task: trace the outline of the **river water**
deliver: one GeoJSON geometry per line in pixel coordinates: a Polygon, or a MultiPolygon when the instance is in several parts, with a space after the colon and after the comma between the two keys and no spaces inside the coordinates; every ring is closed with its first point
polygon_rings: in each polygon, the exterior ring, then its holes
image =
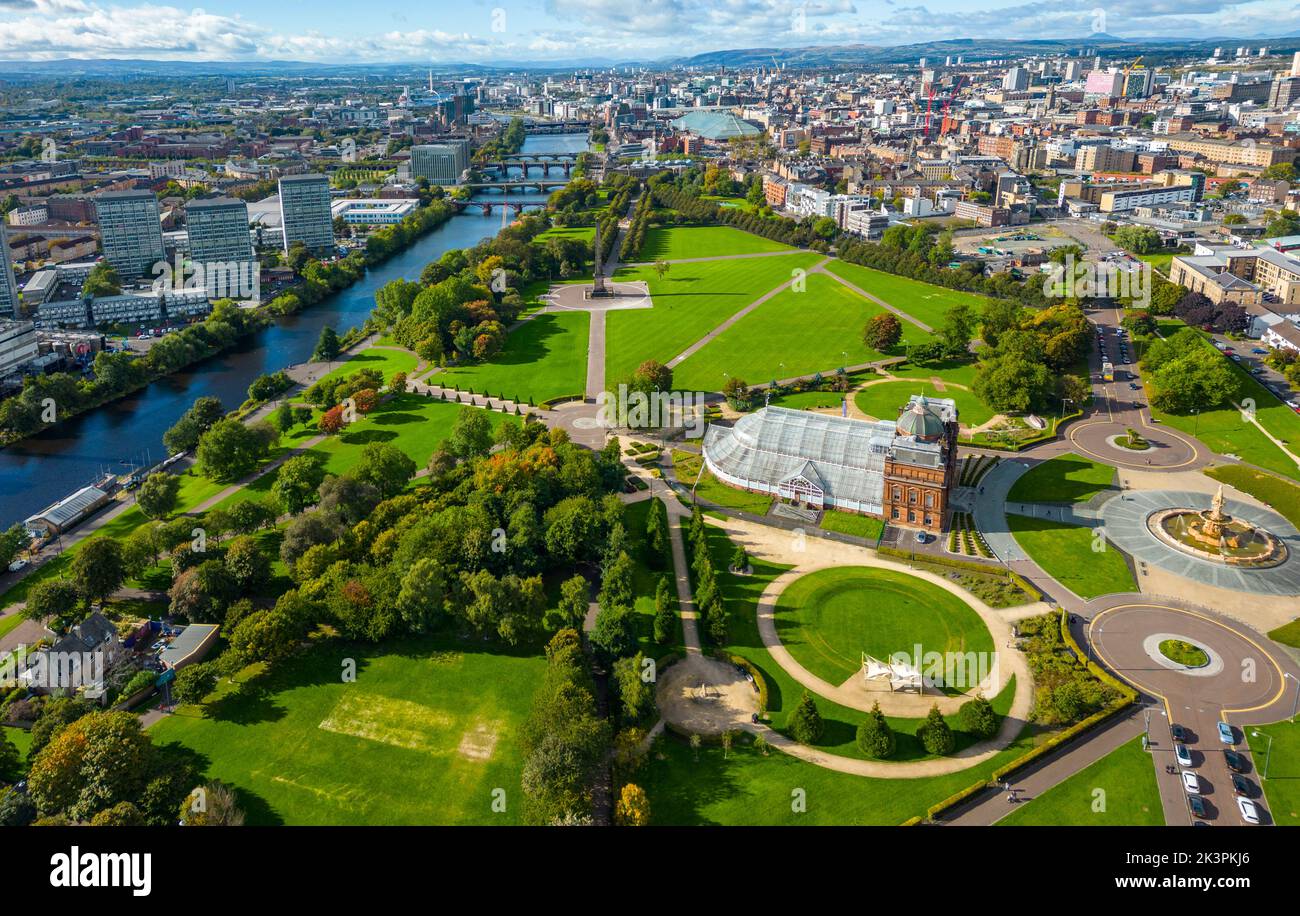
{"type": "MultiPolygon", "coordinates": [[[[322,328],[332,325],[340,334],[364,322],[374,304],[374,291],[396,278],[417,279],[424,267],[448,250],[469,247],[497,232],[502,224],[501,208],[488,215],[472,207],[421,238],[409,248],[368,272],[361,281],[333,296],[242,341],[238,347],[186,371],[163,378],[139,392],[61,424],[44,433],[0,451],[0,528],[21,520],[108,472],[123,473],[133,464],[166,457],[161,436],[199,396],[214,395],[230,410],[245,401],[249,384],[259,375],[309,360],[322,328]]],[[[523,153],[576,152],[587,149],[586,135],[546,135],[527,138],[523,153]]],[[[534,199],[540,205],[547,196],[534,191],[510,191],[510,200],[534,199]]],[[[486,192],[481,199],[501,199],[501,192],[486,192]]]]}

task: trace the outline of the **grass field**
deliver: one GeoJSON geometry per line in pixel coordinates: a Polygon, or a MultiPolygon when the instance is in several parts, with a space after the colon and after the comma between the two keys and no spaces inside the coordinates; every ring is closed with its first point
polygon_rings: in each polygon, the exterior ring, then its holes
{"type": "Polygon", "coordinates": [[[930,382],[917,379],[885,382],[870,385],[854,393],[854,402],[859,409],[876,419],[895,419],[911,395],[923,395],[928,398],[946,398],[954,400],[957,404],[960,423],[966,426],[979,426],[991,419],[994,413],[970,391],[946,385],[942,391],[930,382]]]}
{"type": "Polygon", "coordinates": [[[769,403],[773,406],[779,406],[791,409],[828,408],[839,409],[846,395],[840,392],[832,391],[804,391],[791,393],[771,397],[769,403]]]}
{"type": "Polygon", "coordinates": [[[329,371],[322,379],[333,379],[351,375],[363,369],[378,369],[382,374],[386,385],[396,372],[412,373],[420,361],[415,354],[405,350],[374,347],[358,352],[329,371]]]}
{"type": "Polygon", "coordinates": [[[592,241],[594,237],[594,225],[584,227],[552,227],[540,233],[534,237],[533,242],[544,242],[552,238],[570,239],[588,242],[592,241]]]}
{"type": "Polygon", "coordinates": [[[18,751],[22,760],[26,762],[31,746],[31,734],[27,729],[9,726],[3,726],[4,735],[14,744],[18,751]]]}
{"type": "Polygon", "coordinates": [[[702,474],[703,458],[698,454],[675,450],[672,453],[674,470],[679,481],[689,489],[694,485],[695,495],[701,499],[723,506],[753,513],[764,516],[771,506],[772,496],[748,492],[721,482],[705,467],[702,474]]]}
{"type": "MultiPolygon", "coordinates": [[[[871,362],[889,355],[867,347],[862,340],[862,329],[871,318],[885,311],[823,274],[809,274],[804,292],[787,289],[765,302],[679,365],[674,374],[674,385],[684,389],[719,391],[729,375],[754,383],[817,373],[829,374],[838,368],[871,362]]],[[[917,343],[928,337],[915,326],[903,324],[903,343],[917,343]]]]}
{"type": "Polygon", "coordinates": [[[826,266],[830,272],[848,281],[866,292],[876,296],[931,328],[937,329],[943,324],[947,311],[959,304],[969,304],[979,313],[989,299],[980,295],[933,285],[834,259],[826,266]]]}
{"type": "Polygon", "coordinates": [[[1137,584],[1124,555],[1106,541],[1106,550],[1094,552],[1092,548],[1094,535],[1092,529],[1038,518],[1009,514],[1007,518],[1011,532],[1022,549],[1050,576],[1082,598],[1089,599],[1106,594],[1137,591],[1137,584]]]}
{"type": "Polygon", "coordinates": [[[1065,454],[1036,465],[1017,480],[1008,493],[1007,500],[1013,502],[1044,503],[1071,503],[1086,502],[1097,494],[1112,487],[1115,475],[1113,468],[1073,454],[1065,454]]]}
{"type": "Polygon", "coordinates": [[[815,253],[795,252],[787,256],[729,260],[674,265],[661,281],[650,267],[619,269],[617,281],[647,281],[655,305],[652,309],[611,311],[607,316],[606,345],[606,385],[614,385],[631,374],[644,360],[655,359],[665,364],[737,312],[790,279],[795,268],[807,269],[821,258],[815,253]]]}
{"type": "Polygon", "coordinates": [[[538,654],[493,654],[478,640],[430,639],[389,643],[382,647],[332,643],[323,646],[235,689],[226,681],[203,713],[190,706],[150,727],[155,743],[177,743],[207,760],[207,775],[236,786],[250,823],[304,825],[518,824],[519,820],[520,728],[546,664],[538,654]],[[340,675],[345,658],[357,660],[356,682],[344,682],[340,675]],[[507,811],[492,813],[493,789],[506,789],[507,811]]]}
{"type": "Polygon", "coordinates": [[[1258,773],[1253,774],[1263,790],[1269,811],[1275,824],[1281,826],[1300,826],[1300,725],[1287,721],[1263,726],[1254,726],[1243,729],[1258,773]],[[1271,759],[1269,755],[1269,740],[1267,736],[1272,736],[1271,759]],[[1262,779],[1266,762],[1268,778],[1262,779]]]}
{"type": "MultiPolygon", "coordinates": [[[[320,457],[327,474],[342,475],[355,466],[365,445],[374,442],[386,442],[398,448],[415,462],[418,469],[425,467],[432,452],[449,435],[457,414],[461,409],[475,409],[464,405],[406,393],[392,397],[337,435],[327,438],[307,451],[320,457]]],[[[218,506],[226,510],[241,501],[269,496],[279,469],[259,478],[223,500],[218,506]]],[[[519,422],[501,413],[489,411],[488,416],[494,430],[504,422],[519,422]]]]}
{"type": "Polygon", "coordinates": [[[739,230],[723,226],[675,227],[649,229],[637,261],[673,260],[780,251],[795,251],[790,246],[739,230]]]}
{"type": "Polygon", "coordinates": [[[870,779],[832,771],[771,750],[765,757],[743,740],[726,755],[720,747],[706,746],[695,753],[684,741],[667,736],[659,740],[638,780],[650,800],[651,822],[656,825],[810,826],[819,825],[898,825],[977,780],[987,779],[992,771],[1027,751],[1033,743],[1027,735],[983,764],[946,776],[912,779],[870,779]],[[802,789],[807,808],[797,812],[792,802],[792,789],[802,789]]]}
{"type": "Polygon", "coordinates": [[[869,516],[835,510],[824,511],[821,523],[823,529],[864,538],[876,543],[884,529],[883,520],[869,516]]]}
{"type": "Polygon", "coordinates": [[[1011,814],[996,823],[1000,826],[1164,826],[1164,816],[1150,752],[1142,750],[1140,738],[1126,743],[1086,768],[1034,798],[1017,806],[1011,814]]]}
{"type": "MultiPolygon", "coordinates": [[[[774,617],[780,638],[793,657],[813,674],[836,686],[860,672],[862,652],[883,660],[900,651],[912,657],[918,644],[922,653],[980,653],[984,659],[992,659],[993,639],[977,614],[962,599],[931,583],[896,571],[862,567],[847,567],[815,571],[796,580],[779,597],[774,617]]],[[[950,685],[958,694],[976,687],[975,682],[950,685]]]]}
{"type": "Polygon", "coordinates": [[[581,394],[585,391],[587,363],[589,319],[588,312],[542,313],[523,323],[509,335],[501,352],[486,363],[448,369],[433,376],[431,382],[449,387],[458,385],[462,391],[469,389],[527,402],[530,396],[535,404],[556,397],[581,394]]]}

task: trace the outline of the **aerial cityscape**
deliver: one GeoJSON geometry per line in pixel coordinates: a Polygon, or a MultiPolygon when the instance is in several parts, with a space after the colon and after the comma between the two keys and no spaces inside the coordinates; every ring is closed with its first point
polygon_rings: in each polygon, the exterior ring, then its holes
{"type": "Polygon", "coordinates": [[[0,15],[0,544],[0,824],[11,827],[392,826],[1300,827],[1300,9],[1270,2],[1077,10],[1061,4],[714,4],[560,0],[525,7],[394,3],[313,11],[215,2],[208,10],[35,0],[0,15]]]}

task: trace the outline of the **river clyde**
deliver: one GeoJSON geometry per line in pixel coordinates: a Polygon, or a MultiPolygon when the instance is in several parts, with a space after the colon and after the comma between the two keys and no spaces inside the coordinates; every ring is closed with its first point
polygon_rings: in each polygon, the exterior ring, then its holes
{"type": "MultiPolygon", "coordinates": [[[[123,473],[129,462],[141,464],[147,451],[155,462],[166,456],[161,436],[199,396],[217,396],[228,410],[245,401],[249,384],[260,375],[309,360],[322,328],[332,325],[340,334],[364,322],[374,305],[375,291],[395,278],[417,279],[425,266],[449,250],[468,247],[496,234],[503,222],[499,207],[489,216],[472,207],[416,241],[412,246],[371,270],[356,284],[242,341],[239,346],[190,369],[156,381],[144,389],[0,451],[0,527],[8,527],[83,486],[93,483],[102,472],[123,473]]],[[[523,153],[576,152],[587,149],[586,135],[546,135],[527,138],[523,153]]],[[[539,206],[547,195],[535,192],[511,192],[510,200],[534,198],[539,206]]],[[[496,194],[474,199],[502,199],[496,194]]]]}

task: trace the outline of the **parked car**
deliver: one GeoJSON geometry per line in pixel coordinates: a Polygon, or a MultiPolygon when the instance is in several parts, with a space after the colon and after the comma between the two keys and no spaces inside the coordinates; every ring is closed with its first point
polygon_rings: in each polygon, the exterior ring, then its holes
{"type": "Polygon", "coordinates": [[[1233,746],[1236,742],[1234,730],[1228,723],[1220,721],[1217,726],[1218,735],[1222,743],[1233,746]]]}
{"type": "Polygon", "coordinates": [[[1225,749],[1224,754],[1226,763],[1230,770],[1239,773],[1246,771],[1246,765],[1245,761],[1239,754],[1232,750],[1225,749]]]}
{"type": "Polygon", "coordinates": [[[1234,773],[1231,778],[1234,794],[1238,796],[1247,797],[1253,794],[1251,783],[1243,776],[1238,773],[1234,773]]]}
{"type": "Polygon", "coordinates": [[[1238,809],[1243,819],[1250,824],[1260,824],[1259,812],[1253,801],[1238,796],[1237,801],[1238,809]]]}
{"type": "Polygon", "coordinates": [[[1250,352],[1255,355],[1266,355],[1268,351],[1266,349],[1255,347],[1257,348],[1252,348],[1250,352]]]}
{"type": "Polygon", "coordinates": [[[1178,764],[1181,766],[1191,768],[1193,764],[1190,751],[1185,744],[1179,743],[1175,743],[1175,753],[1178,764]]]}
{"type": "Polygon", "coordinates": [[[1189,795],[1200,794],[1200,789],[1199,778],[1195,773],[1187,771],[1181,771],[1181,777],[1184,788],[1189,795]]]}
{"type": "Polygon", "coordinates": [[[1188,804],[1191,811],[1196,817],[1203,818],[1207,816],[1207,812],[1204,800],[1200,795],[1188,795],[1188,804]]]}
{"type": "Polygon", "coordinates": [[[1184,742],[1188,739],[1188,734],[1185,728],[1178,724],[1173,724],[1171,727],[1171,734],[1175,742],[1184,742]]]}

